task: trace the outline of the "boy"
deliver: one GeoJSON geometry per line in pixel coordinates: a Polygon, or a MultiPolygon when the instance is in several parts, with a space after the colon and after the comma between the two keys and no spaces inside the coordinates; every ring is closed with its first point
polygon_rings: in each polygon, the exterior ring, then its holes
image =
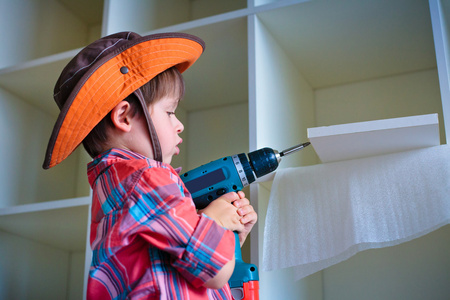
{"type": "Polygon", "coordinates": [[[87,299],[232,299],[227,282],[234,268],[234,231],[239,231],[241,246],[257,219],[257,215],[243,193],[229,193],[214,201],[200,212],[196,211],[191,197],[175,170],[169,164],[173,156],[179,153],[178,146],[182,141],[179,135],[185,127],[175,116],[175,111],[184,91],[184,84],[180,73],[192,65],[204,50],[204,42],[195,36],[179,33],[159,34],[142,37],[131,32],[107,36],[87,46],[66,66],[56,84],[54,97],[61,111],[50,139],[43,168],[50,168],[62,161],[81,143],[94,160],[88,165],[88,178],[93,191],[91,230],[91,244],[93,256],[88,282],[87,299]]]}

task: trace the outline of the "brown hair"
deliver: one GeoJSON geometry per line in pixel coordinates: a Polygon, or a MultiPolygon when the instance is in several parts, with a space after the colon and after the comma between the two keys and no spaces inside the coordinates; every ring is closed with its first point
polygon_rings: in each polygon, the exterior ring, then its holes
{"type": "MultiPolygon", "coordinates": [[[[182,75],[176,67],[172,67],[159,74],[140,88],[140,89],[144,96],[145,101],[148,107],[166,96],[173,96],[179,99],[183,99],[185,88],[184,81],[182,75]]],[[[85,149],[92,158],[93,158],[105,151],[105,145],[108,140],[108,136],[107,134],[108,128],[113,128],[114,126],[111,119],[111,113],[107,113],[109,114],[101,120],[85,138],[82,143],[85,149]]],[[[141,117],[143,117],[143,111],[138,99],[134,93],[123,99],[131,104],[131,113],[134,117],[137,113],[141,117]]]]}

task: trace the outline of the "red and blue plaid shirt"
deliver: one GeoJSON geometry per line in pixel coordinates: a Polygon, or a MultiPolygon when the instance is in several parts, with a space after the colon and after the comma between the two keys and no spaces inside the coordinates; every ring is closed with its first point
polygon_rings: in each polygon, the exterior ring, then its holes
{"type": "Polygon", "coordinates": [[[99,300],[104,299],[233,299],[228,285],[219,290],[206,289],[203,285],[206,281],[215,276],[225,263],[231,260],[234,252],[234,236],[232,232],[220,226],[206,215],[197,213],[191,197],[175,170],[170,165],[157,162],[135,153],[118,149],[113,149],[98,157],[88,165],[88,178],[93,191],[91,230],[90,239],[93,255],[88,282],[87,298],[99,300]]]}

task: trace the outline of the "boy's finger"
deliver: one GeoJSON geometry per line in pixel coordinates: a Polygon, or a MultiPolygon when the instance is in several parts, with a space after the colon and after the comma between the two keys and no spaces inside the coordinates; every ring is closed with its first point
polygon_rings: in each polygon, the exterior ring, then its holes
{"type": "Polygon", "coordinates": [[[242,216],[251,212],[254,211],[253,207],[250,205],[242,205],[242,207],[238,207],[238,210],[237,211],[240,216],[242,216]]]}
{"type": "Polygon", "coordinates": [[[230,193],[227,193],[220,197],[221,199],[225,200],[230,203],[231,203],[239,199],[239,197],[237,193],[233,192],[228,192],[230,193]]]}
{"type": "Polygon", "coordinates": [[[246,198],[243,198],[239,199],[233,202],[233,205],[237,207],[241,207],[246,206],[250,204],[250,201],[246,198]]]}
{"type": "Polygon", "coordinates": [[[255,224],[257,220],[257,216],[256,212],[250,212],[241,218],[240,220],[242,224],[250,223],[251,224],[255,224]]]}

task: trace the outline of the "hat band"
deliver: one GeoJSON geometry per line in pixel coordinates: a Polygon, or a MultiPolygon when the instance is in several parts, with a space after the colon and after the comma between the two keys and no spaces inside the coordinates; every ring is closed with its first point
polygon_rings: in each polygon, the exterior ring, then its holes
{"type": "Polygon", "coordinates": [[[147,105],[144,98],[142,91],[138,88],[134,93],[137,97],[138,98],[145,116],[147,123],[151,142],[153,151],[153,159],[157,161],[162,162],[162,153],[161,148],[155,127],[149,114],[147,105]]]}

